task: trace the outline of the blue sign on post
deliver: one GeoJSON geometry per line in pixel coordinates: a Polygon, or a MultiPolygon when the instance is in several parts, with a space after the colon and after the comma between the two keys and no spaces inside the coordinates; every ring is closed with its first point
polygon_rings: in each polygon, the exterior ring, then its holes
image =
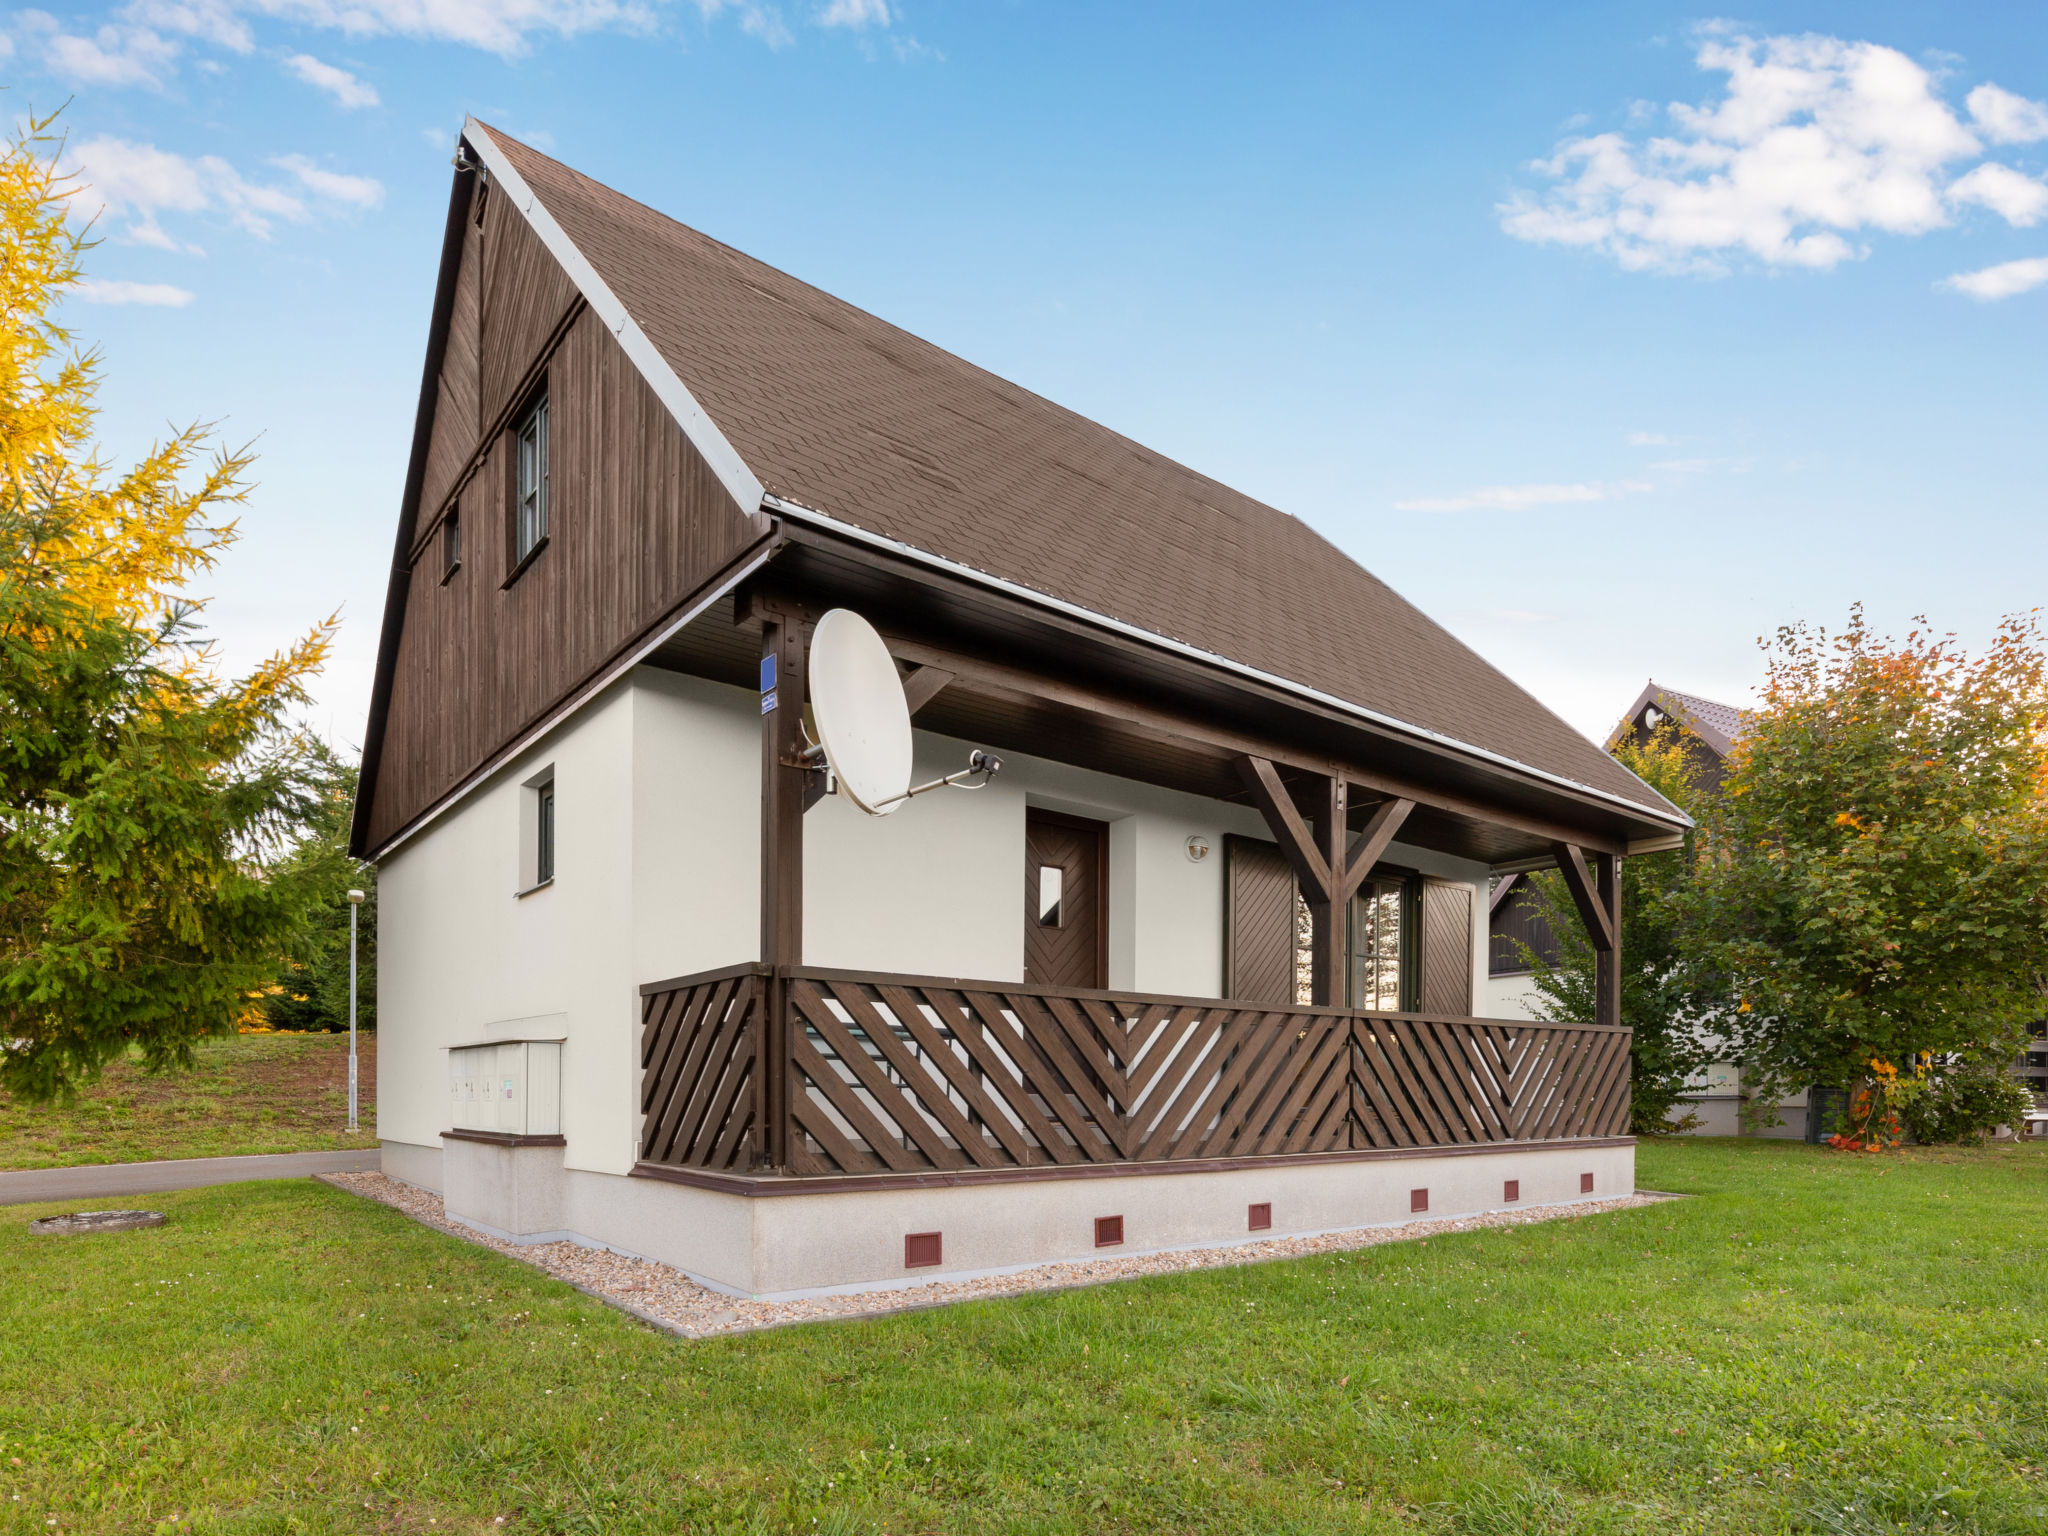
{"type": "Polygon", "coordinates": [[[760,666],[761,712],[764,716],[777,708],[777,670],[775,653],[771,652],[762,656],[760,666]]]}

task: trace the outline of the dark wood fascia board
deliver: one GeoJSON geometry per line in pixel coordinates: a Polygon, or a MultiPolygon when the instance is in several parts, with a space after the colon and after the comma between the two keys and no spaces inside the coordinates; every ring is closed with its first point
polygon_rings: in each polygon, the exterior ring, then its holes
{"type": "Polygon", "coordinates": [[[441,1139],[470,1142],[503,1147],[566,1147],[566,1137],[561,1134],[523,1134],[467,1129],[455,1129],[440,1133],[441,1139]]]}
{"type": "Polygon", "coordinates": [[[747,1175],[645,1162],[636,1163],[629,1176],[753,1198],[909,1190],[982,1185],[1178,1175],[1499,1154],[1565,1153],[1635,1146],[1638,1140],[1631,1136],[1470,1143],[1149,1162],[1100,1163],[896,1173],[808,1176],[747,1175]]]}
{"type": "Polygon", "coordinates": [[[453,786],[371,849],[361,847],[365,799],[359,789],[357,819],[352,829],[351,852],[358,858],[374,861],[408,838],[525,748],[533,739],[559,723],[656,649],[682,618],[714,601],[771,556],[779,546],[779,530],[771,523],[770,530],[733,556],[723,567],[612,652],[554,702],[543,707],[508,734],[506,742],[483,756],[472,768],[456,776],[453,786]]]}
{"type": "MultiPolygon", "coordinates": [[[[1118,629],[1089,623],[1058,608],[1030,603],[1010,593],[809,523],[785,522],[785,537],[793,549],[813,548],[866,567],[908,579],[970,604],[1016,616],[1117,653],[1137,655],[1214,686],[1218,681],[1238,695],[1282,712],[1282,718],[1311,719],[1353,735],[1388,743],[1516,784],[1610,825],[1620,822],[1659,832],[1688,825],[1681,812],[1662,812],[1651,806],[1616,799],[1485,756],[1460,752],[1446,741],[1408,733],[1265,682],[1219,664],[1206,665],[1163,641],[1151,645],[1118,629]]],[[[1380,796],[1406,798],[1450,814],[1517,823],[1467,798],[1448,796],[1421,783],[1293,751],[1278,742],[1237,738],[1232,755],[1260,755],[1309,771],[1327,773],[1340,766],[1347,780],[1380,796]]],[[[1601,835],[1587,825],[1524,817],[1529,832],[1549,839],[1568,829],[1579,843],[1605,851],[1623,851],[1627,838],[1601,835]]],[[[947,666],[966,661],[958,652],[905,642],[905,648],[891,647],[900,659],[947,666]]],[[[1130,706],[1118,704],[1128,719],[1130,706]]]]}
{"type": "Polygon", "coordinates": [[[352,811],[349,851],[353,857],[365,858],[370,809],[373,802],[410,581],[414,526],[422,493],[441,369],[450,328],[469,203],[469,169],[453,171],[440,265],[432,309],[412,446],[402,495],[373,681],[373,689],[361,752],[356,800],[352,811]]]}
{"type": "Polygon", "coordinates": [[[1260,758],[1298,772],[1321,775],[1337,772],[1350,784],[1368,792],[1366,799],[1405,800],[1446,814],[1508,826],[1550,843],[1567,839],[1602,852],[1625,853],[1627,840],[1451,794],[1413,780],[1320,759],[1291,750],[1285,741],[1249,737],[1215,726],[1008,665],[963,656],[959,652],[889,636],[890,649],[899,659],[947,669],[961,682],[1004,690],[1016,696],[1044,698],[1112,720],[1183,747],[1200,750],[1218,759],[1260,758]]]}

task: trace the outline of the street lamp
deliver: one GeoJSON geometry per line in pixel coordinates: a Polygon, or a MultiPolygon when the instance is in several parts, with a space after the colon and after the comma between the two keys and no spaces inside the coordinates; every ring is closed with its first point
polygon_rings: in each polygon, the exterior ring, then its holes
{"type": "Polygon", "coordinates": [[[346,895],[351,907],[350,920],[349,1028],[348,1105],[347,1131],[352,1134],[358,1132],[357,992],[357,915],[367,895],[362,889],[349,889],[346,895]]]}

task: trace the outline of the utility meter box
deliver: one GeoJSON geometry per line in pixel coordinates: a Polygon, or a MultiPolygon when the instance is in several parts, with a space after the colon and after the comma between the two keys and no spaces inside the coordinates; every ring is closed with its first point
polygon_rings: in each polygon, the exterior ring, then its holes
{"type": "Polygon", "coordinates": [[[454,1047],[449,1053],[450,1128],[522,1136],[560,1135],[561,1040],[521,1040],[454,1047]]]}

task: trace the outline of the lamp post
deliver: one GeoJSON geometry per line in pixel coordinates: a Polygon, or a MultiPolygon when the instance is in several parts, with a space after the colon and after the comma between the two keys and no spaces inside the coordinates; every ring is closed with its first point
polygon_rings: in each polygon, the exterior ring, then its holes
{"type": "Polygon", "coordinates": [[[349,1038],[348,1093],[348,1112],[347,1131],[352,1134],[358,1132],[357,992],[357,916],[367,893],[360,889],[351,889],[346,893],[350,906],[349,1038]]]}

